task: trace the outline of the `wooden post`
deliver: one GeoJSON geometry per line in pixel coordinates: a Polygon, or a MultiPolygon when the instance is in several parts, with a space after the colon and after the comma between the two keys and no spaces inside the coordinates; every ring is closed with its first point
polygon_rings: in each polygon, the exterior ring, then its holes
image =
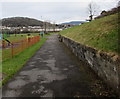
{"type": "Polygon", "coordinates": [[[2,43],[2,47],[5,48],[6,47],[6,43],[3,39],[2,43]]]}
{"type": "Polygon", "coordinates": [[[13,44],[13,42],[11,45],[11,49],[12,59],[14,55],[13,44]]]}
{"type": "Polygon", "coordinates": [[[23,40],[21,40],[22,46],[22,52],[24,50],[23,47],[23,40]]]}

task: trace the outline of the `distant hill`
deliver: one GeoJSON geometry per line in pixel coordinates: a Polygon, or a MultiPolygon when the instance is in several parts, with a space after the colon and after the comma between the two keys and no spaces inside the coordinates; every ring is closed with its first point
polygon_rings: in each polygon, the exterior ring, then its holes
{"type": "Polygon", "coordinates": [[[9,18],[5,18],[1,20],[0,21],[2,21],[2,26],[16,27],[21,26],[43,26],[43,22],[32,18],[22,17],[13,17],[9,18]]]}
{"type": "Polygon", "coordinates": [[[74,25],[78,25],[82,23],[86,23],[88,21],[70,21],[72,22],[61,23],[63,24],[67,24],[74,25]]]}

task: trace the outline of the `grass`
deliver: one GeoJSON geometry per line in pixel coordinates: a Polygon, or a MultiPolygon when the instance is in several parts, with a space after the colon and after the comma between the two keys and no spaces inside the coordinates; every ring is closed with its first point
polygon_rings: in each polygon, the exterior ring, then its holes
{"type": "MultiPolygon", "coordinates": [[[[25,33],[23,34],[16,34],[16,37],[15,34],[11,34],[10,37],[5,38],[8,39],[10,41],[16,41],[20,39],[25,39],[27,36],[27,33],[25,33]],[[22,36],[21,37],[21,35],[22,35],[22,36]]],[[[28,33],[29,34],[31,34],[31,36],[37,36],[41,33],[28,33]]]]}
{"type": "MultiPolygon", "coordinates": [[[[3,61],[12,57],[13,56],[11,55],[11,47],[10,48],[7,48],[2,50],[0,49],[0,55],[1,55],[0,57],[0,61],[3,61]],[[2,55],[1,54],[2,54],[2,55]],[[2,57],[1,57],[2,56],[2,57]]],[[[20,39],[26,39],[27,38],[26,36],[27,36],[27,34],[16,34],[16,37],[15,34],[11,34],[10,37],[5,38],[9,40],[12,41],[12,42],[19,41],[20,39]],[[20,36],[23,35],[23,37],[20,36]]],[[[21,52],[21,48],[22,46],[20,45],[20,46],[18,46],[18,47],[14,48],[14,54],[15,52],[18,52],[18,53],[21,52]]],[[[40,33],[30,33],[32,36],[38,36],[40,33]]],[[[45,37],[50,35],[50,33],[49,34],[45,34],[45,37]]],[[[41,37],[41,38],[43,38],[41,37]]],[[[25,45],[25,44],[24,44],[25,45]]],[[[25,47],[25,46],[24,46],[25,47]]]]}
{"type": "MultiPolygon", "coordinates": [[[[10,36],[5,38],[8,40],[11,41],[16,41],[22,39],[26,39],[28,34],[31,34],[31,36],[39,36],[40,33],[26,33],[22,34],[16,34],[16,37],[15,34],[10,34],[10,36]]],[[[47,33],[49,34],[45,34],[45,36],[48,36],[53,33],[47,33]]]]}
{"type": "Polygon", "coordinates": [[[2,62],[2,72],[4,76],[5,74],[4,80],[3,78],[2,84],[4,84],[18,71],[22,68],[24,64],[28,61],[30,57],[32,57],[37,50],[44,44],[47,38],[42,38],[41,41],[33,45],[25,50],[19,54],[10,59],[6,60],[2,62]]]}
{"type": "Polygon", "coordinates": [[[114,14],[114,15],[107,16],[99,19],[94,20],[88,23],[83,24],[79,26],[75,26],[75,27],[64,30],[59,33],[64,36],[65,36],[74,40],[81,43],[82,44],[93,47],[99,50],[103,50],[107,52],[111,52],[119,54],[118,53],[118,14],[114,14]]]}
{"type": "Polygon", "coordinates": [[[3,61],[7,59],[12,58],[11,52],[11,48],[6,49],[2,50],[2,52],[1,51],[0,53],[2,53],[2,59],[1,61],[3,61]]]}

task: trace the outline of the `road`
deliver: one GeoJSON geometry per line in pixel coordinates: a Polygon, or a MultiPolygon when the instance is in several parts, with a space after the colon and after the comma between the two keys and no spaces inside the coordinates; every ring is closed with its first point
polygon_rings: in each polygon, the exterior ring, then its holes
{"type": "Polygon", "coordinates": [[[106,89],[100,81],[98,77],[94,75],[91,70],[87,69],[87,66],[83,63],[78,60],[77,59],[69,50],[65,45],[58,41],[57,34],[54,34],[50,36],[49,35],[48,39],[44,45],[37,51],[33,57],[29,59],[29,60],[21,70],[10,80],[9,80],[7,84],[3,86],[3,94],[2,92],[3,97],[86,97],[105,96],[109,95],[114,96],[113,94],[106,89]]]}

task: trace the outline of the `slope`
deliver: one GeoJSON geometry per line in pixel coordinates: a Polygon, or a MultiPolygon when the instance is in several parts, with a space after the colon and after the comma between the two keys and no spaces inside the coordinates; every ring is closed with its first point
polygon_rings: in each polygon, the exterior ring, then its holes
{"type": "Polygon", "coordinates": [[[93,47],[99,50],[103,50],[107,52],[111,52],[118,53],[118,14],[119,13],[108,16],[98,19],[92,21],[88,23],[85,23],[79,26],[75,26],[75,27],[64,30],[59,33],[64,36],[65,36],[74,40],[81,43],[81,44],[85,44],[85,45],[93,47]]]}

